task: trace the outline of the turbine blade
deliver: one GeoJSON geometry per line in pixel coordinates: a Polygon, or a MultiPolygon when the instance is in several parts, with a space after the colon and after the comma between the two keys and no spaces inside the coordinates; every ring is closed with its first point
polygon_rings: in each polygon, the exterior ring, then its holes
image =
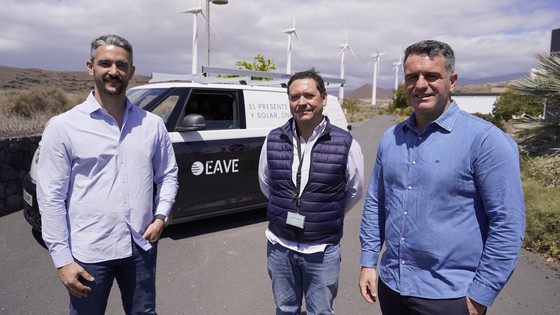
{"type": "MultiPolygon", "coordinates": [[[[216,31],[213,26],[211,22],[210,24],[209,22],[210,28],[215,35],[216,35],[217,39],[221,41],[221,39],[216,31]]],[[[203,13],[205,12],[200,12],[204,19],[207,20],[207,18],[205,14],[203,13]]]]}
{"type": "Polygon", "coordinates": [[[347,47],[348,49],[355,58],[358,62],[359,60],[359,59],[355,53],[354,52],[348,44],[347,47]]]}
{"type": "Polygon", "coordinates": [[[293,33],[295,37],[299,43],[303,51],[305,56],[307,57],[307,54],[303,45],[296,32],[293,33]]]}

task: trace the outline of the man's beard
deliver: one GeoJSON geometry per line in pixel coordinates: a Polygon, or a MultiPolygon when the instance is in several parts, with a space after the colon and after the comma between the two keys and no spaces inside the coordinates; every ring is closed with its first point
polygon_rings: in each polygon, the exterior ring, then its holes
{"type": "Polygon", "coordinates": [[[126,84],[125,84],[123,79],[121,78],[112,78],[109,76],[105,76],[107,77],[101,78],[96,77],[95,80],[96,85],[98,90],[99,91],[108,95],[112,95],[114,96],[122,94],[125,90],[126,88],[126,84]],[[111,83],[121,83],[115,87],[114,90],[112,89],[107,88],[105,84],[108,82],[111,83]]]}

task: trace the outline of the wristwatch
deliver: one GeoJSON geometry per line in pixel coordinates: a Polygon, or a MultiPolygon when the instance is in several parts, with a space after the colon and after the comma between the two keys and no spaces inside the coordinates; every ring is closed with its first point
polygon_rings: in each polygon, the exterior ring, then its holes
{"type": "Polygon", "coordinates": [[[153,219],[154,222],[157,219],[159,219],[163,221],[164,222],[164,226],[167,226],[168,224],[167,216],[166,216],[162,214],[156,214],[153,219]]]}

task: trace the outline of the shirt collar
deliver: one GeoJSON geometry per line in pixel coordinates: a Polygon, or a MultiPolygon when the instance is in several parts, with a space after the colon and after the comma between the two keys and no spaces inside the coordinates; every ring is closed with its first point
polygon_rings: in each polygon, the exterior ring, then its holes
{"type": "MultiPolygon", "coordinates": [[[[449,132],[451,132],[455,123],[460,112],[460,109],[454,100],[453,100],[449,107],[444,112],[444,113],[433,122],[428,125],[434,123],[449,132]]],[[[415,117],[413,112],[407,121],[402,125],[403,129],[417,130],[416,124],[415,117]]]]}
{"type": "MultiPolygon", "coordinates": [[[[326,127],[327,123],[326,115],[325,117],[323,114],[323,118],[320,124],[316,127],[315,128],[311,136],[308,141],[309,142],[313,141],[316,138],[321,134],[322,134],[326,127]]],[[[294,136],[294,138],[298,136],[296,123],[295,119],[293,119],[292,124],[292,128],[294,136]]]]}
{"type": "MultiPolygon", "coordinates": [[[[94,93],[95,92],[91,91],[88,96],[85,102],[84,103],[83,109],[89,114],[90,114],[103,108],[95,98],[94,93]]],[[[131,110],[130,109],[132,105],[127,96],[126,101],[126,107],[125,111],[131,110]]]]}

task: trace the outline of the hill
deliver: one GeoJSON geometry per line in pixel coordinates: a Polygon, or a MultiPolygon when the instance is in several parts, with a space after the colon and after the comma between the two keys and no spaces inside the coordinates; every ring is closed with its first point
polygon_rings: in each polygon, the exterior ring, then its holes
{"type": "Polygon", "coordinates": [[[475,85],[493,83],[507,82],[515,80],[519,78],[527,76],[527,73],[512,73],[514,74],[510,74],[504,75],[491,77],[475,79],[471,79],[459,77],[458,82],[458,86],[462,86],[475,85]]]}
{"type": "MultiPolygon", "coordinates": [[[[360,87],[354,90],[345,92],[345,98],[353,98],[363,100],[371,100],[372,96],[372,84],[365,84],[360,87]]],[[[393,90],[385,89],[377,87],[376,98],[378,99],[384,100],[393,98],[393,90]]]]}
{"type": "MultiPolygon", "coordinates": [[[[0,91],[5,92],[16,90],[25,90],[40,86],[57,86],[69,93],[81,93],[93,89],[93,80],[86,71],[56,71],[28,68],[20,68],[0,66],[0,91]]],[[[524,75],[525,74],[512,74],[497,77],[478,79],[465,79],[461,78],[458,87],[459,92],[475,93],[478,92],[491,92],[497,89],[498,91],[506,86],[508,82],[524,75]]],[[[371,101],[372,88],[372,84],[365,84],[358,88],[345,92],[346,98],[352,98],[371,101]]],[[[377,87],[377,96],[378,100],[390,100],[393,96],[393,90],[377,87]]],[[[150,78],[149,76],[135,75],[130,83],[129,87],[147,83],[150,78]]]]}
{"type": "MultiPolygon", "coordinates": [[[[63,71],[55,71],[27,68],[20,68],[0,66],[0,90],[4,92],[15,90],[22,90],[31,89],[40,86],[58,86],[68,93],[79,93],[93,89],[93,80],[85,70],[83,72],[63,71]]],[[[130,86],[134,86],[148,82],[149,76],[134,76],[132,81],[130,82],[130,86]]]]}

